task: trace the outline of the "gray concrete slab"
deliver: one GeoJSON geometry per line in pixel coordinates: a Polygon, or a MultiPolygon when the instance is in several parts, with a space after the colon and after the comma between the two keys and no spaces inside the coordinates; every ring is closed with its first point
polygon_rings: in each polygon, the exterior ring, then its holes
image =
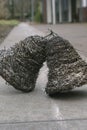
{"type": "Polygon", "coordinates": [[[49,28],[50,29],[51,29],[59,35],[69,40],[74,47],[85,52],[85,53],[83,54],[87,56],[87,23],[81,23],[77,24],[78,23],[74,24],[59,24],[53,25],[47,24],[49,25],[45,24],[47,25],[36,25],[38,24],[32,26],[39,30],[45,32],[43,33],[47,33],[49,28]]]}
{"type": "Polygon", "coordinates": [[[87,120],[75,120],[61,121],[55,121],[51,120],[53,121],[38,122],[33,122],[19,123],[5,124],[0,124],[0,129],[3,130],[87,130],[87,120]]]}
{"type": "MultiPolygon", "coordinates": [[[[54,97],[49,97],[44,91],[47,81],[48,68],[47,67],[45,63],[43,67],[40,71],[35,90],[33,92],[27,93],[23,93],[16,90],[11,86],[6,84],[4,80],[0,77],[0,130],[7,130],[5,129],[12,130],[17,130],[23,129],[28,130],[26,129],[33,130],[40,130],[38,129],[47,130],[68,130],[68,128],[71,130],[86,130],[87,126],[87,101],[87,85],[83,86],[84,87],[77,88],[70,92],[66,94],[62,94],[54,97]]],[[[37,34],[44,35],[44,33],[42,33],[36,29],[23,23],[18,26],[12,30],[12,31],[1,46],[0,46],[2,49],[5,45],[8,49],[8,47],[13,45],[16,42],[30,35],[32,35],[31,31],[33,30],[33,32],[37,34]],[[22,32],[21,30],[26,30],[22,32]]]]}

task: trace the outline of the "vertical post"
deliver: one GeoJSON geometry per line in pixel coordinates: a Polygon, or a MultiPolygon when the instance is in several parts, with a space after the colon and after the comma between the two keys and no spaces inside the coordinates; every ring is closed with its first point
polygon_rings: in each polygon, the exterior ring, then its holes
{"type": "Polygon", "coordinates": [[[80,0],[80,21],[81,23],[83,19],[83,15],[82,4],[82,0],[80,0]]]}
{"type": "Polygon", "coordinates": [[[62,7],[61,0],[59,0],[59,21],[61,24],[62,20],[62,7]]]}
{"type": "Polygon", "coordinates": [[[43,4],[42,2],[43,10],[43,22],[46,23],[47,23],[47,2],[46,4],[47,1],[46,0],[42,0],[43,4]]]}
{"type": "Polygon", "coordinates": [[[12,18],[14,18],[14,0],[12,0],[12,18]]]}
{"type": "Polygon", "coordinates": [[[83,5],[82,3],[83,7],[86,7],[87,5],[87,0],[83,0],[83,5]]]}
{"type": "Polygon", "coordinates": [[[55,7],[55,0],[52,0],[52,12],[53,16],[52,14],[53,18],[52,16],[53,21],[52,19],[54,25],[55,23],[56,25],[56,19],[55,10],[56,12],[55,7]]]}
{"type": "Polygon", "coordinates": [[[51,0],[46,0],[47,4],[46,2],[47,6],[47,23],[52,23],[52,14],[51,10],[52,10],[51,4],[51,0]]]}
{"type": "Polygon", "coordinates": [[[34,0],[31,0],[31,21],[34,21],[34,0]]]}
{"type": "Polygon", "coordinates": [[[24,20],[24,0],[21,0],[21,20],[24,20]]]}
{"type": "Polygon", "coordinates": [[[9,0],[9,7],[11,15],[12,20],[14,17],[14,0],[9,0]]]}
{"type": "Polygon", "coordinates": [[[72,21],[71,14],[72,13],[71,8],[71,0],[68,0],[69,9],[68,13],[69,11],[68,15],[69,19],[68,19],[70,23],[72,21]]]}

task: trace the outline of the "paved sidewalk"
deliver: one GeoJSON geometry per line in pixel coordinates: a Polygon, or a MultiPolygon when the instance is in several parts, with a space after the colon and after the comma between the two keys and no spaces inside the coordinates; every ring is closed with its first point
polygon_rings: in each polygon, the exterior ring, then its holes
{"type": "MultiPolygon", "coordinates": [[[[36,87],[34,91],[29,93],[23,93],[16,90],[11,86],[6,85],[4,80],[0,77],[0,130],[87,130],[87,85],[83,86],[84,87],[77,88],[71,92],[66,94],[62,94],[53,98],[47,96],[45,92],[44,91],[47,81],[47,76],[48,70],[46,66],[46,64],[43,65],[45,66],[41,69],[37,82],[36,87]]],[[[45,34],[40,31],[39,31],[31,26],[26,25],[28,24],[23,23],[16,27],[15,27],[0,47],[0,49],[6,46],[6,48],[13,45],[14,43],[19,41],[30,35],[39,34],[39,35],[43,35],[45,34]]]]}
{"type": "MultiPolygon", "coordinates": [[[[82,50],[86,52],[87,52],[87,23],[82,23],[84,24],[80,23],[78,24],[63,24],[49,25],[45,24],[47,25],[33,25],[33,27],[37,28],[39,30],[44,32],[45,33],[49,32],[48,31],[48,29],[51,29],[59,35],[67,39],[72,43],[74,47],[82,50]]],[[[86,55],[87,57],[87,54],[86,55]]]]}
{"type": "Polygon", "coordinates": [[[3,44],[0,45],[0,48],[4,48],[5,45],[6,48],[10,48],[8,47],[11,46],[16,43],[20,41],[21,40],[22,40],[27,37],[31,35],[42,35],[43,37],[44,33],[43,32],[38,30],[33,27],[28,25],[29,24],[22,23],[21,24],[17,26],[12,30],[8,36],[4,41],[3,44]]]}

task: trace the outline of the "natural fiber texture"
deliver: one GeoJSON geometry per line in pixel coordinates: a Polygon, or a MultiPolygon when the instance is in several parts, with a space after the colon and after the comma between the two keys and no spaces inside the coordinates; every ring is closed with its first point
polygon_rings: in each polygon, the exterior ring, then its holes
{"type": "Polygon", "coordinates": [[[82,59],[78,54],[72,45],[66,40],[62,38],[56,34],[52,32],[48,35],[43,38],[44,37],[36,36],[31,36],[27,38],[15,45],[9,49],[5,50],[5,49],[0,51],[0,75],[11,85],[15,88],[22,91],[27,92],[28,92],[34,89],[39,70],[42,66],[44,61],[47,60],[47,65],[49,69],[48,77],[48,81],[47,85],[45,89],[47,93],[47,94],[51,95],[57,93],[65,92],[70,90],[76,87],[79,87],[87,83],[87,66],[86,62],[82,60],[82,59]]]}
{"type": "Polygon", "coordinates": [[[27,92],[28,92],[34,89],[39,70],[42,66],[43,62],[44,62],[46,57],[45,56],[45,44],[46,42],[42,37],[38,36],[31,36],[21,41],[17,44],[14,45],[14,46],[7,50],[1,50],[0,53],[0,75],[11,85],[15,88],[22,91],[27,92]]]}
{"type": "Polygon", "coordinates": [[[52,32],[51,33],[48,37],[47,35],[47,40],[48,40],[46,49],[47,61],[47,65],[49,69],[48,77],[48,81],[47,86],[45,90],[46,90],[47,94],[51,95],[56,93],[65,92],[70,90],[76,87],[79,87],[87,83],[87,64],[83,61],[74,48],[68,41],[62,38],[56,34],[52,32]]]}

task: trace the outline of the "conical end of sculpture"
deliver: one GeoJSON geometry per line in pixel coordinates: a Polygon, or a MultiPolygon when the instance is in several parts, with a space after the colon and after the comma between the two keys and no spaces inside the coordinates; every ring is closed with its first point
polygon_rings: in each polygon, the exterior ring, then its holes
{"type": "Polygon", "coordinates": [[[19,59],[17,60],[18,57],[13,54],[11,54],[12,49],[11,51],[11,49],[8,50],[6,50],[2,51],[2,59],[0,59],[0,74],[5,81],[6,79],[7,84],[8,83],[15,88],[15,89],[20,90],[24,92],[28,92],[32,91],[35,87],[35,80],[37,76],[35,74],[34,77],[35,78],[30,78],[33,77],[33,75],[34,74],[30,73],[28,73],[28,71],[24,66],[23,67],[19,61],[18,63],[18,60],[20,61],[20,59],[19,59]],[[31,74],[32,74],[32,76],[30,76],[31,74]]]}
{"type": "Polygon", "coordinates": [[[35,87],[36,79],[37,79],[39,70],[42,66],[45,59],[44,48],[45,41],[44,41],[42,37],[38,36],[31,36],[21,41],[17,44],[16,44],[10,48],[6,50],[1,50],[0,53],[0,75],[11,85],[15,88],[15,89],[20,90],[24,92],[28,92],[32,91],[35,87]]]}
{"type": "Polygon", "coordinates": [[[67,92],[77,87],[79,87],[85,84],[87,84],[87,63],[84,61],[82,59],[71,44],[70,43],[70,42],[62,38],[56,34],[55,33],[51,33],[48,38],[47,49],[46,47],[47,57],[47,65],[49,69],[48,78],[48,82],[46,87],[45,90],[47,94],[52,95],[54,94],[67,92]]]}

